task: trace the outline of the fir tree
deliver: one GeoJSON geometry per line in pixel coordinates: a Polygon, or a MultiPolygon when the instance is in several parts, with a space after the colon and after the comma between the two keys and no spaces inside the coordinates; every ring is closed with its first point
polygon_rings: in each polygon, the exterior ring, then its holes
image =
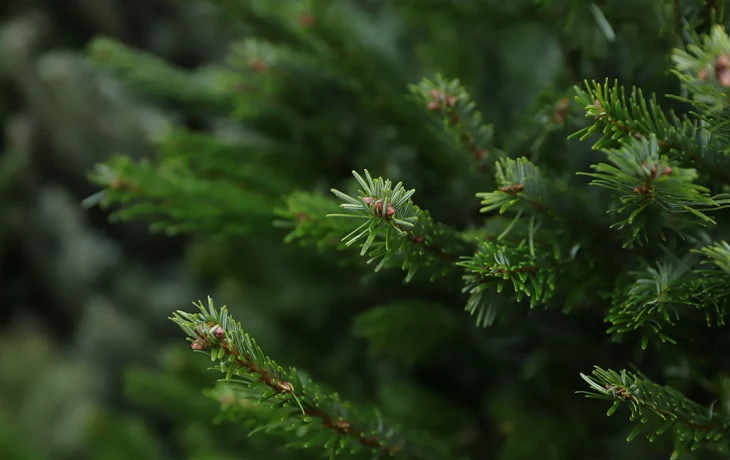
{"type": "MultiPolygon", "coordinates": [[[[720,1],[515,2],[509,8],[490,2],[371,2],[218,0],[223,25],[247,37],[233,42],[226,62],[188,71],[104,37],[91,43],[91,57],[140,91],[165,100],[181,112],[234,121],[240,130],[174,128],[161,140],[156,158],[137,162],[122,154],[97,167],[90,179],[104,189],[87,202],[112,208],[114,218],[146,220],[154,231],[195,235],[224,269],[214,273],[240,287],[217,295],[249,306],[216,309],[212,300],[174,313],[172,319],[188,337],[193,350],[208,354],[223,378],[207,394],[218,401],[226,421],[212,435],[221,444],[244,445],[254,454],[290,458],[387,458],[420,459],[497,458],[730,458],[726,318],[730,288],[730,250],[728,224],[730,44],[720,1]],[[500,69],[475,60],[480,49],[499,47],[499,39],[478,37],[485,23],[498,29],[500,20],[534,17],[522,33],[560,38],[528,53],[505,57],[500,69]],[[265,331],[255,333],[259,310],[275,309],[279,319],[301,328],[288,347],[267,350],[265,331]],[[446,21],[460,24],[456,36],[427,40],[446,21]],[[255,435],[241,442],[239,428],[255,435]],[[576,392],[607,403],[583,400],[576,392]],[[524,80],[503,80],[526,73],[524,80]]],[[[181,391],[178,409],[188,406],[209,417],[203,397],[181,391]]],[[[516,41],[519,35],[503,30],[502,39],[516,41]]]]}

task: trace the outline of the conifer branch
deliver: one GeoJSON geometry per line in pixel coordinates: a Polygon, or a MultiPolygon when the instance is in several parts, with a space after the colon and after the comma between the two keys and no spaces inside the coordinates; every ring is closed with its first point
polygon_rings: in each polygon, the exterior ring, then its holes
{"type": "Polygon", "coordinates": [[[618,284],[612,300],[612,306],[606,319],[611,325],[607,332],[617,336],[637,331],[642,333],[642,348],[646,348],[652,337],[658,338],[661,342],[676,344],[676,340],[665,331],[665,327],[673,327],[682,319],[686,320],[684,313],[693,310],[703,311],[707,326],[724,326],[730,300],[730,272],[725,270],[725,265],[730,258],[730,246],[722,242],[691,252],[706,256],[698,265],[694,265],[695,260],[690,255],[682,259],[659,262],[654,266],[646,266],[641,270],[629,272],[618,284]]]}
{"type": "Polygon", "coordinates": [[[178,310],[171,319],[187,333],[193,350],[209,353],[217,368],[226,374],[226,381],[239,381],[248,387],[252,398],[258,399],[258,403],[271,404],[272,415],[282,418],[269,425],[257,427],[268,430],[279,428],[297,433],[303,439],[299,447],[308,448],[315,446],[322,448],[332,456],[345,452],[356,453],[364,449],[378,455],[413,460],[447,459],[446,447],[425,438],[414,438],[386,425],[376,410],[374,419],[365,418],[350,404],[341,400],[337,394],[327,394],[294,369],[287,370],[279,366],[260,349],[256,343],[229,314],[225,306],[217,310],[209,297],[207,308],[200,302],[196,304],[201,313],[188,313],[178,310]]]}
{"type": "Polygon", "coordinates": [[[701,249],[695,251],[705,256],[708,262],[712,263],[720,272],[730,277],[730,245],[725,241],[721,241],[701,249]]]}
{"type": "Polygon", "coordinates": [[[721,129],[718,132],[724,136],[728,135],[728,129],[716,123],[728,117],[726,110],[730,108],[730,103],[726,95],[727,89],[730,85],[730,39],[721,24],[714,24],[709,33],[701,38],[695,34],[689,33],[689,42],[685,49],[675,49],[672,55],[675,74],[693,97],[689,99],[682,99],[692,104],[701,111],[704,119],[721,129]]]}
{"type": "Polygon", "coordinates": [[[488,167],[489,163],[485,162],[487,157],[492,158],[497,157],[494,145],[494,126],[484,123],[482,114],[476,109],[476,105],[458,79],[448,81],[438,74],[433,81],[425,78],[418,84],[409,86],[410,92],[416,97],[420,104],[425,105],[430,112],[436,114],[444,132],[451,135],[450,139],[460,147],[471,154],[472,161],[483,169],[488,167]]]}
{"type": "Polygon", "coordinates": [[[458,264],[466,269],[464,277],[465,285],[463,292],[478,297],[469,301],[476,302],[481,299],[481,291],[496,286],[496,292],[501,293],[505,284],[511,283],[516,294],[518,303],[525,296],[529,297],[531,307],[541,303],[545,303],[554,295],[556,279],[566,265],[574,261],[574,258],[562,259],[557,246],[551,251],[537,252],[532,245],[523,243],[515,247],[498,244],[487,241],[481,244],[476,254],[463,260],[458,264]]]}
{"type": "Polygon", "coordinates": [[[692,305],[692,301],[687,296],[687,286],[689,271],[689,267],[683,263],[670,264],[666,263],[658,263],[656,267],[648,267],[643,271],[630,273],[634,277],[634,282],[626,287],[625,293],[621,288],[614,298],[612,307],[606,319],[613,325],[606,331],[610,334],[622,334],[640,329],[643,333],[642,342],[642,348],[646,348],[651,335],[655,336],[663,342],[676,344],[676,340],[666,334],[663,330],[663,325],[674,326],[673,317],[678,319],[676,308],[680,305],[692,305]]]}
{"type": "MultiPolygon", "coordinates": [[[[683,101],[692,104],[697,110],[696,116],[713,129],[713,134],[724,141],[721,151],[727,155],[727,143],[730,138],[730,100],[727,95],[730,87],[730,38],[722,24],[715,24],[710,28],[710,33],[701,37],[691,31],[687,35],[688,42],[685,49],[675,49],[671,56],[674,66],[673,72],[680,80],[689,97],[676,97],[683,101]]],[[[724,175],[725,183],[730,183],[728,175],[724,175]]],[[[710,17],[715,20],[711,15],[718,12],[714,9],[711,9],[710,17]]]]}
{"type": "Polygon", "coordinates": [[[326,219],[327,214],[336,213],[339,209],[338,203],[332,199],[319,193],[309,192],[294,192],[285,198],[285,206],[274,210],[277,219],[273,222],[276,227],[290,229],[284,240],[286,243],[297,242],[303,245],[314,244],[322,251],[334,248],[341,250],[348,248],[341,240],[341,235],[350,230],[349,222],[343,219],[326,219]]]}
{"type": "MultiPolygon", "coordinates": [[[[595,213],[579,194],[562,182],[545,178],[539,167],[526,158],[500,158],[495,165],[498,189],[492,192],[477,193],[477,197],[482,199],[480,212],[486,213],[498,210],[500,215],[510,211],[520,216],[531,213],[542,217],[548,217],[572,228],[579,228],[586,234],[600,235],[604,242],[616,242],[620,235],[609,228],[610,223],[595,213]]],[[[506,231],[496,239],[502,240],[508,231],[506,231]]],[[[519,219],[515,217],[514,223],[519,219]]]]}
{"type": "Polygon", "coordinates": [[[509,212],[514,216],[506,227],[495,239],[479,238],[483,242],[474,256],[465,258],[458,264],[466,269],[464,292],[470,295],[466,311],[479,314],[478,323],[486,326],[493,322],[495,313],[495,297],[502,292],[505,284],[512,284],[518,303],[526,295],[530,300],[530,307],[548,303],[555,293],[557,279],[563,277],[576,266],[579,245],[572,239],[568,251],[564,247],[566,240],[566,227],[575,228],[582,238],[597,238],[601,245],[615,241],[619,235],[608,228],[609,223],[603,223],[600,216],[594,216],[592,211],[579,196],[559,181],[549,181],[535,164],[525,158],[500,158],[496,165],[496,180],[499,188],[493,192],[476,194],[482,201],[482,212],[498,211],[500,215],[509,212]],[[508,235],[514,235],[508,241],[508,235]]]}
{"type": "MultiPolygon", "coordinates": [[[[339,206],[336,201],[319,193],[305,192],[294,192],[285,199],[285,206],[274,210],[277,219],[272,223],[279,228],[288,229],[289,233],[285,236],[284,241],[288,243],[297,242],[302,245],[314,245],[321,251],[328,251],[333,250],[344,251],[352,248],[346,244],[341,235],[349,233],[352,229],[351,224],[347,219],[330,219],[326,217],[337,214],[339,206]]],[[[447,263],[453,262],[457,260],[434,246],[424,246],[424,250],[430,251],[435,256],[447,263]]],[[[407,235],[409,242],[415,245],[423,245],[423,239],[415,235],[407,228],[399,227],[402,232],[407,235]]],[[[383,267],[398,268],[400,264],[394,263],[394,258],[384,262],[383,267]]]]}
{"type": "Polygon", "coordinates": [[[183,162],[163,162],[155,165],[145,159],[137,163],[128,157],[117,156],[104,163],[96,165],[89,178],[92,182],[103,187],[102,191],[86,199],[84,203],[88,207],[99,203],[105,209],[115,205],[123,205],[111,213],[111,219],[151,221],[150,230],[174,234],[196,232],[206,234],[247,234],[256,225],[260,225],[271,218],[276,201],[252,186],[248,191],[231,178],[207,178],[198,176],[191,167],[183,162]]]}
{"type": "Polygon", "coordinates": [[[171,66],[169,63],[156,56],[133,49],[119,41],[106,37],[97,37],[90,42],[88,51],[93,63],[113,70],[130,86],[153,97],[161,97],[181,102],[197,108],[201,107],[220,112],[224,112],[230,109],[230,90],[240,84],[241,76],[228,68],[210,66],[193,72],[171,66]]]}
{"type": "Polygon", "coordinates": [[[675,162],[659,155],[658,140],[652,135],[648,138],[626,140],[619,149],[605,149],[610,164],[603,163],[592,166],[596,173],[580,173],[594,178],[591,184],[612,190],[618,194],[622,205],[612,211],[618,213],[630,213],[627,218],[614,224],[619,229],[629,226],[633,226],[633,234],[626,246],[640,238],[647,239],[645,226],[650,219],[644,211],[653,208],[667,214],[688,214],[683,223],[675,219],[666,227],[671,227],[678,231],[682,226],[715,224],[714,220],[708,216],[706,212],[720,210],[727,205],[729,200],[724,196],[711,197],[707,188],[693,183],[697,176],[695,169],[681,168],[675,162]]]}
{"type": "Polygon", "coordinates": [[[524,157],[519,159],[504,158],[496,162],[496,178],[499,190],[486,193],[477,193],[477,197],[482,199],[482,207],[479,212],[488,212],[498,209],[500,214],[517,204],[527,203],[532,207],[544,209],[543,201],[547,198],[548,191],[540,169],[524,157]]]}
{"type": "Polygon", "coordinates": [[[368,263],[380,261],[374,270],[379,271],[391,258],[398,256],[403,258],[402,268],[407,271],[406,280],[411,280],[419,266],[439,263],[441,273],[446,273],[466,250],[467,246],[456,231],[443,224],[434,222],[428,211],[422,210],[412,202],[411,198],[416,190],[406,190],[400,182],[393,186],[391,181],[381,178],[373,179],[366,169],[365,178],[353,170],[353,174],[362,188],[357,198],[332,188],[333,193],[345,203],[339,205],[351,214],[330,214],[329,217],[361,219],[365,221],[342,240],[349,246],[364,239],[360,246],[362,255],[368,254],[369,258],[368,263]]]}
{"type": "Polygon", "coordinates": [[[631,420],[640,420],[626,439],[630,441],[643,431],[648,431],[647,437],[652,441],[658,436],[670,429],[674,429],[678,436],[679,444],[672,458],[677,458],[682,452],[696,448],[701,444],[720,443],[726,448],[730,432],[730,419],[724,414],[715,413],[712,407],[706,408],[689,399],[678,391],[670,387],[657,384],[640,375],[623,370],[619,372],[596,367],[590,377],[581,373],[581,377],[590,385],[590,391],[582,391],[587,397],[615,401],[608,413],[609,417],[623,404],[629,407],[631,420]],[[650,423],[650,415],[654,415],[654,423],[650,423]]]}
{"type": "Polygon", "coordinates": [[[674,112],[666,114],[657,103],[654,94],[647,102],[640,89],[633,88],[627,99],[626,90],[615,81],[612,88],[606,79],[604,85],[596,82],[585,82],[585,90],[575,87],[577,95],[576,100],[586,109],[586,117],[595,118],[595,123],[572,134],[570,138],[579,137],[581,141],[600,131],[602,135],[594,144],[594,150],[615,146],[617,138],[623,141],[630,139],[648,139],[654,135],[658,148],[669,153],[675,152],[681,155],[673,159],[679,162],[693,164],[705,174],[722,180],[726,183],[730,183],[730,176],[725,172],[730,164],[724,156],[720,154],[724,147],[723,143],[702,123],[679,118],[674,112]]]}
{"type": "Polygon", "coordinates": [[[713,317],[717,325],[722,326],[726,324],[725,318],[730,310],[730,245],[725,241],[721,241],[697,250],[692,251],[703,256],[699,266],[694,271],[698,279],[694,288],[694,294],[696,303],[707,310],[706,315],[707,327],[711,326],[713,317]]]}
{"type": "Polygon", "coordinates": [[[279,103],[279,100],[287,98],[289,93],[300,91],[310,91],[315,82],[328,81],[336,81],[334,72],[326,66],[321,66],[321,62],[303,50],[257,37],[248,37],[231,45],[226,61],[230,67],[242,76],[242,81],[234,87],[230,94],[234,103],[233,117],[247,119],[261,118],[263,113],[274,112],[292,122],[306,124],[303,114],[294,107],[279,103]]]}

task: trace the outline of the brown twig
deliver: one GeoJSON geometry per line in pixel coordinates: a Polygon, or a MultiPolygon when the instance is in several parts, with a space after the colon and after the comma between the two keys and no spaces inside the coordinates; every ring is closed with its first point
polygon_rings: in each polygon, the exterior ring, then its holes
{"type": "MultiPolygon", "coordinates": [[[[299,401],[305,416],[319,419],[323,426],[334,431],[339,435],[348,437],[369,448],[377,449],[392,457],[403,449],[403,443],[393,445],[385,442],[378,436],[373,434],[368,434],[354,427],[352,423],[340,418],[336,418],[311,404],[301,400],[301,396],[296,398],[297,392],[293,385],[289,382],[281,380],[274,375],[265,367],[260,366],[249,357],[242,353],[225,338],[225,333],[221,325],[209,323],[206,325],[218,341],[215,345],[223,349],[227,356],[234,357],[234,362],[240,367],[248,370],[251,375],[258,375],[258,380],[280,395],[291,395],[299,401]]],[[[199,338],[191,344],[193,349],[201,350],[211,347],[205,333],[199,326],[196,330],[199,338]]]]}
{"type": "Polygon", "coordinates": [[[452,262],[458,261],[459,257],[450,253],[446,251],[442,248],[428,241],[419,235],[415,235],[399,224],[395,224],[399,229],[405,233],[408,240],[417,245],[421,245],[428,250],[434,253],[439,257],[445,260],[452,262]]]}

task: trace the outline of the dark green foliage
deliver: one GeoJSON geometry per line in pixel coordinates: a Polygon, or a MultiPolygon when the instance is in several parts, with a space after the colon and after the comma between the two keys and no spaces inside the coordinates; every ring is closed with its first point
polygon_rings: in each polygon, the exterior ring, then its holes
{"type": "Polygon", "coordinates": [[[458,322],[453,313],[441,305],[433,303],[414,302],[396,303],[373,308],[360,314],[354,319],[352,332],[355,336],[367,339],[370,351],[379,356],[383,356],[411,366],[417,362],[426,361],[431,354],[446,342],[457,330],[458,322]]]}
{"type": "Polygon", "coordinates": [[[434,222],[428,211],[423,211],[412,202],[411,198],[416,190],[406,190],[400,182],[393,186],[391,182],[382,178],[373,179],[366,169],[365,178],[353,171],[354,175],[361,187],[357,199],[335,189],[331,191],[346,203],[339,205],[351,214],[331,214],[327,217],[351,218],[365,221],[343,238],[347,247],[364,239],[360,246],[360,256],[369,256],[368,263],[378,261],[374,271],[380,270],[393,256],[402,259],[402,268],[407,271],[406,280],[410,280],[421,266],[437,266],[437,272],[445,273],[465,249],[465,245],[454,230],[443,224],[434,222]]]}
{"type": "Polygon", "coordinates": [[[107,460],[121,460],[129,455],[145,460],[157,460],[163,458],[163,449],[158,440],[151,435],[149,428],[140,419],[123,419],[117,420],[110,417],[99,416],[95,421],[91,434],[92,442],[90,448],[95,452],[96,458],[107,460]]]}
{"type": "Polygon", "coordinates": [[[725,256],[724,247],[719,243],[710,247],[696,251],[708,257],[698,262],[694,262],[694,256],[681,259],[674,257],[669,261],[658,262],[655,267],[646,267],[640,271],[630,273],[629,277],[633,282],[613,297],[613,304],[608,320],[614,325],[609,329],[609,333],[620,334],[636,330],[644,330],[644,339],[643,346],[646,347],[650,336],[656,335],[660,340],[676,343],[674,339],[662,332],[665,325],[671,327],[681,320],[681,313],[693,307],[704,311],[707,325],[724,326],[728,298],[727,271],[722,269],[722,261],[716,258],[725,256]]]}
{"type": "Polygon", "coordinates": [[[725,172],[728,166],[728,160],[721,152],[725,146],[704,123],[686,118],[681,118],[672,112],[667,115],[657,103],[655,95],[647,101],[639,88],[633,88],[628,97],[625,89],[616,82],[610,88],[607,79],[604,84],[586,82],[586,90],[576,88],[578,102],[586,109],[586,117],[594,118],[596,122],[572,135],[584,139],[600,131],[603,135],[594,144],[594,148],[602,148],[615,145],[617,141],[635,138],[641,139],[654,135],[658,146],[663,150],[671,154],[684,165],[693,165],[707,175],[716,175],[718,179],[726,179],[725,172]]]}
{"type": "MultiPolygon", "coordinates": [[[[727,124],[730,114],[728,110],[728,100],[725,96],[726,89],[730,84],[726,70],[726,62],[730,52],[730,42],[724,28],[719,25],[715,25],[708,34],[702,37],[690,32],[686,49],[676,49],[673,53],[672,58],[675,67],[673,71],[679,78],[685,88],[690,94],[690,98],[683,98],[693,104],[699,111],[699,117],[712,126],[713,133],[722,137],[726,144],[730,133],[727,124]]],[[[726,145],[722,150],[727,153],[726,145]]]]}
{"type": "Polygon", "coordinates": [[[658,142],[653,133],[649,139],[632,140],[624,142],[621,148],[606,150],[608,160],[611,164],[599,164],[593,166],[596,172],[588,175],[594,178],[591,184],[607,188],[617,193],[621,206],[610,211],[629,214],[627,218],[614,224],[617,228],[632,227],[632,238],[626,244],[630,244],[637,240],[643,242],[647,241],[645,225],[647,218],[642,212],[653,207],[661,212],[651,215],[651,219],[669,221],[665,225],[677,231],[692,225],[715,223],[705,212],[717,209],[726,202],[709,196],[708,188],[693,183],[697,178],[696,170],[687,168],[681,168],[674,162],[669,162],[666,157],[660,157],[658,142]],[[682,219],[670,215],[685,213],[689,217],[682,219]]]}
{"type": "Polygon", "coordinates": [[[570,262],[560,260],[557,251],[538,258],[534,246],[523,244],[517,247],[500,246],[489,242],[484,242],[475,255],[460,264],[467,269],[465,292],[469,292],[473,296],[481,297],[481,290],[488,288],[490,284],[496,284],[497,293],[501,293],[505,284],[512,284],[518,303],[525,294],[529,297],[531,306],[545,302],[552,297],[555,287],[556,274],[561,264],[570,262]]]}
{"type": "Polygon", "coordinates": [[[670,455],[672,459],[682,458],[683,453],[688,449],[695,450],[703,443],[711,444],[713,450],[727,454],[729,449],[727,435],[730,430],[730,420],[727,416],[715,413],[712,407],[704,407],[690,400],[673,388],[656,384],[641,375],[625,371],[618,372],[596,368],[591,376],[581,375],[590,386],[591,391],[586,393],[588,397],[615,401],[608,411],[608,415],[612,415],[622,405],[628,406],[631,420],[636,422],[626,440],[630,441],[643,432],[651,442],[670,429],[676,433],[674,452],[670,455]]]}
{"type": "MultiPolygon", "coordinates": [[[[456,158],[466,157],[466,164],[488,167],[492,159],[499,157],[494,145],[494,127],[484,122],[482,114],[476,109],[476,104],[457,79],[449,81],[439,75],[434,80],[424,79],[417,85],[411,85],[409,89],[419,104],[434,114],[435,128],[443,131],[445,139],[443,155],[449,159],[449,163],[454,164],[456,158]]],[[[433,136],[439,138],[438,133],[433,136]]]]}
{"type": "Polygon", "coordinates": [[[639,271],[630,273],[625,282],[630,283],[616,292],[613,298],[613,305],[607,318],[613,324],[608,333],[621,334],[638,330],[643,331],[643,347],[646,348],[650,338],[655,336],[664,342],[676,343],[675,339],[665,333],[663,328],[675,326],[689,309],[694,308],[701,309],[704,313],[708,327],[713,325],[724,326],[727,312],[728,295],[727,278],[728,272],[723,265],[727,257],[727,243],[722,242],[696,251],[706,257],[695,263],[695,257],[686,257],[682,259],[674,257],[667,261],[658,262],[652,267],[648,266],[639,271]]]}
{"type": "Polygon", "coordinates": [[[94,62],[101,67],[112,69],[130,84],[154,97],[178,101],[190,106],[191,109],[223,110],[229,109],[230,105],[228,94],[231,88],[241,80],[240,75],[232,70],[219,67],[213,67],[202,69],[192,74],[184,70],[176,68],[159,57],[133,49],[115,40],[99,36],[89,44],[89,53],[94,62]]]}
{"type": "MultiPolygon", "coordinates": [[[[178,312],[173,319],[226,376],[221,383],[177,386],[170,378],[167,406],[182,406],[188,392],[206,385],[221,410],[221,426],[188,443],[191,450],[220,436],[261,455],[314,455],[413,458],[608,458],[644,459],[674,451],[676,458],[701,459],[727,452],[726,408],[730,393],[717,390],[726,377],[725,318],[730,291],[727,196],[730,171],[723,117],[726,102],[710,107],[708,98],[725,98],[723,74],[699,82],[696,74],[730,46],[717,9],[699,1],[517,2],[387,3],[219,1],[227,21],[245,29],[230,46],[227,65],[214,66],[215,91],[199,80],[202,71],[183,72],[109,42],[99,41],[126,79],[163,97],[199,103],[201,114],[228,112],[230,125],[209,122],[200,132],[175,128],[159,141],[157,158],[137,162],[122,156],[98,166],[91,179],[103,188],[102,203],[124,219],[140,218],[171,232],[194,232],[215,267],[205,274],[222,280],[222,293],[246,307],[245,328],[211,305],[194,314],[178,312]],[[574,398],[579,373],[592,366],[623,367],[634,362],[662,386],[639,374],[598,370],[586,380],[594,396],[627,404],[657,444],[627,444],[624,425],[574,398]],[[284,368],[263,353],[251,335],[301,370],[284,368]],[[675,55],[675,70],[691,97],[683,97],[666,58],[675,55]],[[685,48],[683,35],[716,37],[685,48]],[[250,444],[238,438],[240,427],[258,432],[250,444]],[[719,400],[712,412],[688,398],[719,400]],[[586,80],[573,105],[566,89],[586,80]],[[171,80],[170,95],[159,87],[166,78],[171,80]],[[343,398],[313,381],[342,390],[343,398]],[[606,75],[605,85],[587,80],[606,75]]],[[[194,410],[211,419],[209,398],[194,410]]]]}
{"type": "Polygon", "coordinates": [[[232,180],[197,178],[190,167],[181,162],[169,162],[164,167],[156,168],[146,161],[134,165],[127,157],[119,156],[107,164],[98,166],[92,176],[93,182],[107,187],[101,203],[105,207],[113,203],[125,203],[125,207],[114,212],[115,217],[126,219],[149,219],[154,221],[150,228],[154,231],[163,230],[170,234],[195,231],[233,235],[249,233],[256,220],[271,215],[274,202],[267,201],[266,196],[257,191],[240,189],[232,180]]]}
{"type": "Polygon", "coordinates": [[[285,238],[286,242],[298,242],[302,244],[315,244],[319,249],[324,251],[335,247],[341,249],[348,247],[341,241],[341,234],[349,228],[348,223],[340,220],[326,219],[325,217],[338,211],[339,207],[335,200],[322,194],[306,192],[297,192],[289,195],[286,200],[286,208],[277,209],[275,214],[282,219],[278,219],[273,223],[279,227],[291,229],[290,233],[285,238]]]}
{"type": "MultiPolygon", "coordinates": [[[[539,207],[547,192],[545,183],[538,168],[524,157],[516,160],[510,159],[503,159],[496,164],[496,178],[500,190],[489,193],[480,193],[476,196],[483,199],[481,212],[488,212],[498,209],[500,214],[517,204],[539,207]]],[[[525,209],[520,209],[519,216],[525,209]]]]}
{"type": "Polygon", "coordinates": [[[291,433],[297,440],[290,440],[287,445],[294,448],[316,448],[324,450],[332,459],[347,453],[355,458],[387,455],[394,458],[446,459],[455,457],[432,439],[421,435],[417,441],[409,434],[400,432],[383,421],[379,410],[365,410],[356,408],[340,398],[338,394],[327,392],[314,383],[303,373],[281,367],[263,353],[254,340],[230,317],[226,308],[216,310],[210,298],[207,307],[198,303],[201,312],[192,315],[178,310],[173,320],[189,335],[194,350],[208,353],[227,381],[238,383],[238,390],[232,395],[240,402],[226,406],[227,411],[250,417],[248,411],[238,411],[240,405],[256,403],[269,409],[270,422],[257,421],[259,426],[252,431],[251,435],[260,430],[291,433]]]}
{"type": "Polygon", "coordinates": [[[678,319],[677,308],[683,305],[692,305],[691,296],[687,289],[688,275],[688,268],[685,261],[677,261],[677,263],[659,263],[654,267],[646,267],[643,271],[630,274],[634,281],[624,292],[617,293],[614,299],[614,305],[607,319],[611,322],[612,326],[607,332],[615,334],[627,333],[638,329],[645,331],[642,346],[646,348],[650,335],[654,335],[664,342],[677,343],[674,339],[664,333],[662,329],[663,325],[673,326],[678,319]]]}

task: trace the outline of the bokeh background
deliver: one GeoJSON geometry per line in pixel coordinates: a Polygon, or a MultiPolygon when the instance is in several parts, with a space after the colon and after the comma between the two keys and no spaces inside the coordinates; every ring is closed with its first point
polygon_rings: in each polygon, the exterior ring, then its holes
{"type": "MultiPolygon", "coordinates": [[[[226,41],[206,17],[206,9],[163,0],[6,1],[0,3],[0,250],[0,459],[37,459],[104,458],[92,445],[100,439],[104,423],[119,423],[134,432],[137,419],[147,424],[137,431],[159,433],[164,424],[152,417],[124,415],[139,410],[125,395],[124,373],[132,363],[155,365],[162,355],[158,330],[169,332],[169,313],[207,295],[210,288],[185,262],[186,239],[151,235],[145,223],[109,225],[106,213],[97,208],[83,209],[80,202],[98,190],[86,179],[91,166],[118,152],[140,157],[152,154],[150,139],[168,123],[187,121],[126,91],[118,82],[96,70],[87,61],[86,43],[96,35],[110,36],[188,67],[224,53],[226,41]]],[[[121,458],[136,458],[133,452],[115,449],[112,441],[107,449],[121,458]]],[[[156,443],[150,442],[143,449],[154,451],[156,443]]],[[[125,431],[118,426],[108,433],[125,431]]],[[[116,440],[123,446],[124,435],[116,440]]]]}
{"type": "MultiPolygon", "coordinates": [[[[132,89],[88,59],[88,46],[93,37],[108,36],[188,70],[224,60],[231,39],[260,33],[266,27],[242,23],[237,27],[222,26],[220,9],[206,2],[157,0],[3,0],[0,11],[0,459],[162,459],[307,458],[301,453],[287,457],[282,449],[256,446],[269,440],[247,440],[244,430],[213,424],[220,403],[226,404],[226,395],[199,396],[217,377],[205,373],[205,363],[190,354],[181,334],[168,319],[173,310],[190,308],[191,302],[211,294],[222,303],[235,304],[237,315],[268,353],[298,367],[315,369],[317,378],[352,395],[370,397],[396,411],[406,395],[395,382],[373,393],[365,374],[381,364],[365,360],[365,344],[350,340],[349,317],[378,300],[378,293],[361,283],[363,272],[338,270],[336,262],[315,264],[318,256],[292,248],[279,250],[284,232],[272,231],[249,240],[222,241],[150,233],[147,222],[109,222],[107,210],[82,207],[81,201],[99,191],[86,177],[94,165],[118,153],[141,159],[155,154],[154,142],[173,125],[224,133],[239,129],[223,116],[167,103],[132,89]]],[[[450,78],[460,78],[500,134],[503,147],[531,145],[524,138],[541,133],[512,130],[532,104],[558,101],[581,78],[620,77],[625,86],[634,83],[652,87],[659,95],[677,88],[666,72],[666,53],[676,41],[649,1],[635,1],[628,10],[617,1],[609,12],[616,36],[612,43],[587,9],[581,10],[571,26],[565,13],[572,2],[490,1],[421,1],[386,2],[374,0],[357,2],[358,37],[401,66],[387,84],[414,83],[439,72],[450,78]]],[[[391,155],[414,157],[413,145],[398,145],[398,130],[407,129],[391,120],[360,123],[375,112],[350,110],[364,105],[362,94],[377,98],[381,88],[364,88],[357,98],[340,87],[324,86],[304,103],[310,110],[337,113],[337,125],[331,119],[315,129],[332,134],[311,139],[299,154],[319,155],[299,181],[302,187],[323,189],[348,179],[351,168],[369,167],[391,155]]],[[[451,406],[428,399],[438,410],[412,416],[441,429],[451,406]]],[[[449,414],[464,423],[451,427],[468,441],[480,423],[469,412],[449,414]]],[[[458,222],[462,207],[435,206],[440,216],[458,222]]],[[[462,382],[478,388],[481,374],[466,368],[462,382]]],[[[384,281],[390,289],[401,284],[398,272],[384,281]]],[[[573,433],[556,443],[570,444],[570,435],[590,439],[590,433],[573,433]]],[[[555,136],[563,141],[570,129],[557,126],[555,136]]],[[[512,446],[512,451],[530,455],[529,446],[512,446]]],[[[465,394],[463,407],[475,403],[465,394]]],[[[408,179],[409,169],[396,170],[408,179]]]]}

